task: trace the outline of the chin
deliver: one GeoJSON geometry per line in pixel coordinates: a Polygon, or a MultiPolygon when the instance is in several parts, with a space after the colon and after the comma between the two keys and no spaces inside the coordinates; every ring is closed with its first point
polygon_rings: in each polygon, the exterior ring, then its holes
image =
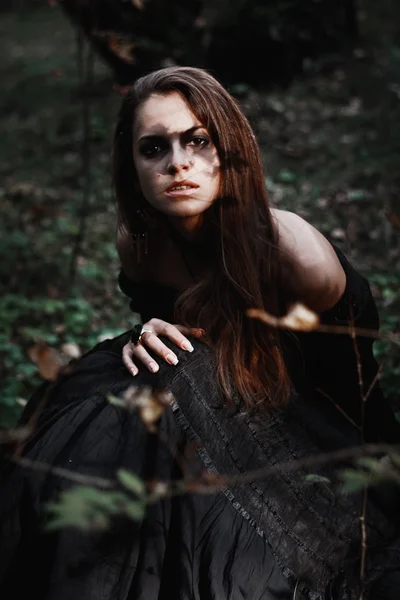
{"type": "Polygon", "coordinates": [[[211,204],[202,203],[198,202],[192,202],[188,203],[182,202],[181,204],[177,203],[173,205],[169,205],[164,212],[169,216],[173,217],[186,218],[190,218],[199,217],[203,214],[210,208],[211,204]]]}

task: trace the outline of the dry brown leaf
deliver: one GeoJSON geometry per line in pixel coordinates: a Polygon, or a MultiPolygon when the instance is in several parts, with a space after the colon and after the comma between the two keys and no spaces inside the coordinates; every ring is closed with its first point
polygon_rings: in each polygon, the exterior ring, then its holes
{"type": "Polygon", "coordinates": [[[111,52],[112,52],[122,60],[130,64],[135,64],[135,59],[132,53],[136,45],[127,37],[113,31],[108,31],[93,29],[91,33],[92,37],[102,40],[108,47],[111,52]]]}
{"type": "Polygon", "coordinates": [[[256,318],[269,325],[275,327],[288,329],[298,331],[311,331],[317,329],[319,325],[319,318],[317,314],[304,305],[299,303],[292,305],[292,306],[287,314],[279,318],[272,315],[260,309],[250,309],[247,311],[247,315],[252,318],[256,318]]]}
{"type": "Polygon", "coordinates": [[[388,214],[387,217],[388,221],[396,228],[400,229],[400,215],[393,213],[392,214],[388,214]]]}
{"type": "Polygon", "coordinates": [[[166,408],[171,404],[172,396],[169,391],[159,390],[155,390],[148,386],[139,387],[131,385],[124,393],[122,397],[122,401],[125,407],[129,410],[136,410],[140,418],[148,430],[154,433],[156,430],[155,424],[162,415],[166,408]]]}
{"type": "Polygon", "coordinates": [[[155,432],[155,424],[165,411],[165,405],[160,402],[156,397],[150,395],[143,404],[143,406],[140,406],[138,411],[141,419],[144,424],[149,431],[155,432]]]}
{"type": "Polygon", "coordinates": [[[295,303],[290,309],[287,315],[280,319],[283,326],[289,329],[300,331],[311,331],[316,329],[319,324],[319,318],[317,314],[301,303],[295,303]]]}
{"type": "Polygon", "coordinates": [[[109,40],[108,45],[109,49],[123,61],[129,64],[134,64],[135,60],[132,55],[132,52],[135,46],[133,42],[126,42],[118,38],[114,38],[109,40]]]}
{"type": "Polygon", "coordinates": [[[60,369],[66,362],[65,357],[55,349],[50,347],[44,341],[39,341],[39,342],[30,347],[27,352],[30,359],[38,368],[40,376],[45,380],[54,381],[57,377],[60,369]]]}

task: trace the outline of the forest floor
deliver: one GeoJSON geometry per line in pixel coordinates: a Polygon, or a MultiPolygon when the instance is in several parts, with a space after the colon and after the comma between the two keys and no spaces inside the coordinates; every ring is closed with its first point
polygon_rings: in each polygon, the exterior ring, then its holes
{"type": "MultiPolygon", "coordinates": [[[[66,352],[85,351],[104,337],[121,332],[136,322],[116,284],[118,264],[115,248],[115,215],[111,186],[111,142],[120,96],[106,67],[85,47],[78,49],[77,34],[58,7],[46,7],[36,11],[2,15],[0,26],[1,77],[0,122],[2,141],[0,148],[0,276],[4,286],[0,301],[0,349],[1,365],[0,426],[12,423],[24,402],[40,380],[34,360],[39,360],[43,375],[47,359],[51,364],[51,351],[69,342],[66,352]],[[91,65],[85,86],[81,65],[91,65]],[[84,141],[85,122],[89,133],[89,143],[84,141]]],[[[262,148],[267,184],[273,205],[302,215],[344,250],[356,267],[368,277],[381,314],[382,330],[392,331],[400,326],[400,45],[396,45],[396,30],[388,15],[382,13],[379,19],[362,21],[363,38],[356,50],[327,73],[313,65],[286,89],[251,90],[240,82],[230,90],[238,97],[253,125],[262,148]]],[[[377,356],[383,362],[382,383],[388,397],[399,408],[400,350],[381,341],[375,343],[377,356]]]]}

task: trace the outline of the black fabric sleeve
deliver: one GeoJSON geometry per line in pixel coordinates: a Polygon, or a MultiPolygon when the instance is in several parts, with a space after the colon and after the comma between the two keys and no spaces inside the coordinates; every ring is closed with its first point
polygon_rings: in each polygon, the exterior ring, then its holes
{"type": "MultiPolygon", "coordinates": [[[[364,440],[370,442],[400,443],[400,428],[388,403],[385,399],[379,384],[379,367],[373,353],[373,337],[357,335],[354,341],[349,334],[316,332],[309,334],[303,334],[299,336],[304,354],[307,382],[312,385],[319,395],[320,399],[331,400],[338,406],[360,427],[364,419],[364,440]],[[363,404],[362,398],[367,396],[367,401],[363,404]],[[364,418],[361,416],[364,407],[364,418]]],[[[321,324],[333,326],[346,326],[352,323],[355,328],[366,329],[376,332],[379,328],[379,319],[377,309],[367,280],[353,268],[345,256],[339,249],[334,248],[346,274],[346,289],[339,301],[333,308],[321,314],[321,324]]]]}

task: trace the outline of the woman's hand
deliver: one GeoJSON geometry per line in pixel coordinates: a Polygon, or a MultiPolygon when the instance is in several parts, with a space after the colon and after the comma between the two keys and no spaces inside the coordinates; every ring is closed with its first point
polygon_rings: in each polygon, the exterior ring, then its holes
{"type": "Polygon", "coordinates": [[[160,340],[158,336],[162,335],[174,342],[178,347],[189,352],[193,351],[192,345],[185,335],[190,335],[196,337],[201,337],[204,333],[203,329],[190,328],[179,325],[173,325],[160,319],[154,318],[143,324],[142,331],[146,330],[141,334],[140,341],[136,344],[129,342],[124,346],[122,354],[124,363],[128,370],[135,376],[139,370],[137,365],[141,362],[153,373],[159,371],[159,366],[146,350],[147,347],[171,365],[175,365],[179,362],[177,356],[160,340]]]}

